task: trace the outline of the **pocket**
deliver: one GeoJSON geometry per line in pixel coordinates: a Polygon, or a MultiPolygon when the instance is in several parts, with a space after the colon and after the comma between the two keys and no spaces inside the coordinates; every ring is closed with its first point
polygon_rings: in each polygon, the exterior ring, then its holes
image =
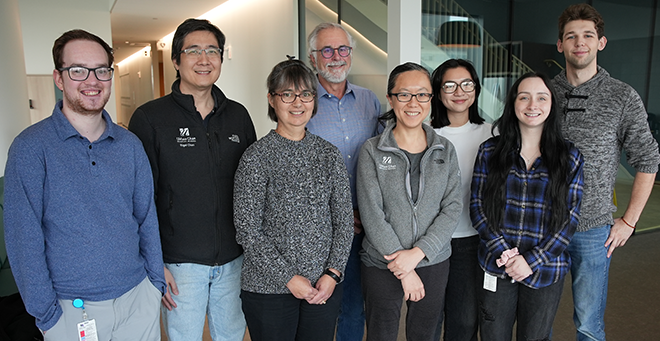
{"type": "MultiPolygon", "coordinates": [[[[66,331],[64,312],[54,326],[47,330],[43,330],[39,329],[44,337],[44,341],[57,341],[62,340],[67,338],[66,331]]],[[[58,300],[61,307],[62,305],[62,301],[58,300]]]]}

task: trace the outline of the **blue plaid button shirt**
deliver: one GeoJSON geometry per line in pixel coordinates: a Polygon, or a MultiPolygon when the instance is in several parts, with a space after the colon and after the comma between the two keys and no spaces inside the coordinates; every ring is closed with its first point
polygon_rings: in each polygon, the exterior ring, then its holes
{"type": "Polygon", "coordinates": [[[548,229],[551,213],[551,203],[545,200],[544,196],[549,187],[549,174],[542,156],[537,159],[528,171],[525,166],[524,160],[520,157],[509,172],[506,182],[506,204],[504,209],[502,230],[498,235],[488,228],[483,203],[487,196],[484,192],[488,173],[487,163],[494,150],[496,138],[491,138],[481,145],[475,163],[472,182],[470,211],[473,224],[479,233],[481,239],[478,254],[480,265],[487,273],[502,278],[506,278],[505,267],[498,267],[496,261],[504,251],[516,247],[534,272],[520,283],[532,288],[541,288],[553,284],[566,275],[570,267],[570,257],[566,249],[578,225],[583,188],[583,157],[576,147],[570,142],[570,180],[568,197],[566,203],[559,203],[568,205],[569,220],[559,231],[553,234],[548,229]]]}

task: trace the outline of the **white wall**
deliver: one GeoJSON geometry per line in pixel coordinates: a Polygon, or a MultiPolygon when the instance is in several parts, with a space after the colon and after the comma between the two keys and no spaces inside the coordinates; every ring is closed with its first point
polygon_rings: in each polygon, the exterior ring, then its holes
{"type": "MultiPolygon", "coordinates": [[[[25,70],[28,75],[41,75],[52,74],[54,67],[52,56],[52,47],[55,40],[63,33],[72,29],[84,29],[104,39],[110,45],[112,41],[110,14],[111,1],[60,0],[56,1],[48,0],[18,0],[25,58],[25,70]]],[[[116,102],[111,100],[105,108],[116,121],[116,102]]],[[[17,46],[4,44],[4,46],[17,46]]]]}
{"type": "Polygon", "coordinates": [[[0,69],[0,102],[2,106],[0,113],[0,165],[0,176],[4,176],[4,171],[9,147],[15,136],[30,124],[27,83],[23,50],[23,43],[19,18],[19,8],[16,0],[1,0],[0,5],[0,41],[5,48],[0,49],[0,59],[4,65],[0,69]]]}
{"type": "MultiPolygon", "coordinates": [[[[117,123],[127,127],[133,113],[137,107],[149,101],[154,99],[154,92],[158,90],[158,84],[154,83],[152,63],[154,60],[151,49],[147,47],[123,61],[119,64],[115,66],[115,75],[114,77],[118,110],[117,113],[117,123]]],[[[157,68],[157,57],[155,67],[157,68]]]]}

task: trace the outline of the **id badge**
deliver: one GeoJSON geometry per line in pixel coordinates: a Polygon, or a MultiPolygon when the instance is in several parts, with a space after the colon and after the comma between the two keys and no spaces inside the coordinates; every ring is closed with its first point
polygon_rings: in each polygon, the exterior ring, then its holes
{"type": "Polygon", "coordinates": [[[89,319],[78,323],[77,325],[79,341],[98,341],[97,331],[96,328],[95,319],[89,319]]]}
{"type": "Polygon", "coordinates": [[[486,272],[484,274],[484,279],[483,288],[492,292],[496,292],[497,284],[497,277],[491,275],[486,272]]]}

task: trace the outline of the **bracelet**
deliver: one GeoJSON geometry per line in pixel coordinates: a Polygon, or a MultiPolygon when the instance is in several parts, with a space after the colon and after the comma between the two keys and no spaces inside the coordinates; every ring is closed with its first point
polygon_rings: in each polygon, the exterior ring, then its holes
{"type": "Polygon", "coordinates": [[[626,225],[633,229],[634,229],[636,228],[637,227],[630,224],[625,220],[623,216],[622,215],[621,219],[626,225]]]}
{"type": "Polygon", "coordinates": [[[337,284],[341,283],[342,282],[342,278],[341,277],[337,275],[332,271],[328,268],[324,270],[323,274],[326,275],[330,276],[331,278],[335,280],[337,284]]]}

